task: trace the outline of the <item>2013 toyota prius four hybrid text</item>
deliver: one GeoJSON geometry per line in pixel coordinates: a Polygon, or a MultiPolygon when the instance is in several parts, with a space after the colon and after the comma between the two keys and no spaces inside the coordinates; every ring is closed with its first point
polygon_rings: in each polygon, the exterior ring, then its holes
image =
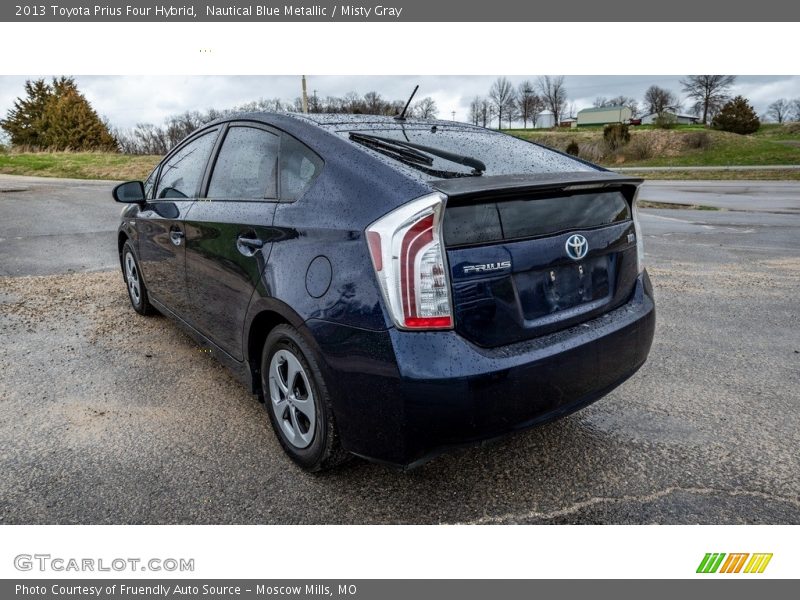
{"type": "Polygon", "coordinates": [[[238,114],[203,126],[174,148],[144,182],[128,182],[115,187],[114,199],[125,204],[117,237],[121,266],[133,309],[143,316],[156,310],[176,320],[238,375],[265,403],[276,434],[289,457],[308,470],[329,469],[352,454],[395,465],[413,466],[448,447],[480,441],[564,416],[603,396],[634,373],[646,360],[654,334],[655,314],[651,285],[643,265],[642,236],[637,219],[636,192],[642,180],[624,177],[556,151],[494,131],[454,122],[343,115],[256,114],[238,114]]]}

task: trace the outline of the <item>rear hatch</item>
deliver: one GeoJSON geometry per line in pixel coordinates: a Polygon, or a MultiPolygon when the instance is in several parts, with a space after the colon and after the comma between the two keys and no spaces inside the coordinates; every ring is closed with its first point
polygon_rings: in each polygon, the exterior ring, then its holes
{"type": "Polygon", "coordinates": [[[452,286],[455,327],[459,334],[481,346],[494,347],[537,337],[592,319],[625,303],[633,292],[637,275],[636,237],[632,215],[635,192],[641,180],[600,171],[512,176],[460,178],[436,181],[433,186],[449,196],[442,221],[452,286]]]}

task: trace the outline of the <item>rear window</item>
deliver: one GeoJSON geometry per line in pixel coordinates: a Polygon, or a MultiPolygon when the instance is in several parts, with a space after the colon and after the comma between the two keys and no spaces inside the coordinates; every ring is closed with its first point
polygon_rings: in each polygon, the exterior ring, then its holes
{"type": "Polygon", "coordinates": [[[473,160],[459,162],[459,157],[477,160],[486,167],[479,173],[484,176],[576,171],[595,171],[593,167],[570,157],[515,137],[478,128],[437,124],[429,127],[414,126],[379,129],[338,131],[338,133],[361,147],[388,157],[398,165],[412,171],[426,179],[438,179],[476,175],[473,160]],[[431,160],[426,164],[391,148],[391,142],[399,142],[398,150],[410,147],[421,152],[431,160]],[[371,145],[368,140],[358,141],[358,136],[374,136],[379,142],[371,145]],[[426,152],[424,148],[434,149],[453,156],[445,157],[426,152]]]}
{"type": "Polygon", "coordinates": [[[446,244],[450,246],[465,245],[557,234],[569,230],[594,228],[628,220],[631,216],[629,204],[621,191],[601,191],[601,192],[540,198],[524,198],[447,207],[443,224],[446,244]]]}

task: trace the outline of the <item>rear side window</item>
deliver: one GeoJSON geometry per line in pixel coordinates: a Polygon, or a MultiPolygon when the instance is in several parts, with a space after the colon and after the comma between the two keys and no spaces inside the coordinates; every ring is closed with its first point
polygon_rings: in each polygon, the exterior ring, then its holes
{"type": "Polygon", "coordinates": [[[280,143],[279,136],[265,130],[247,126],[233,126],[227,132],[215,164],[208,191],[207,198],[228,199],[257,200],[277,197],[277,166],[280,143]]]}
{"type": "Polygon", "coordinates": [[[287,134],[282,141],[280,172],[281,184],[281,196],[283,201],[293,201],[300,197],[311,184],[320,172],[323,164],[321,159],[311,150],[303,144],[287,134]]]}
{"type": "Polygon", "coordinates": [[[604,191],[600,192],[544,198],[516,199],[448,207],[445,212],[444,229],[446,243],[451,246],[482,243],[557,234],[568,230],[593,228],[630,220],[631,214],[627,200],[621,191],[604,191]]]}
{"type": "Polygon", "coordinates": [[[166,159],[162,166],[156,196],[161,199],[168,198],[195,198],[216,138],[216,131],[210,131],[191,141],[174,154],[166,159]]]}

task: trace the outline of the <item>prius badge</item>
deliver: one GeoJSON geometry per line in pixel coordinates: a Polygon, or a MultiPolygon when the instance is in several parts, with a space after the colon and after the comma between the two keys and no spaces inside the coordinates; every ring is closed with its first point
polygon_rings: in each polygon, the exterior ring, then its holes
{"type": "Polygon", "coordinates": [[[491,263],[467,265],[463,266],[463,274],[471,274],[489,272],[511,269],[512,264],[510,260],[505,260],[491,263]]]}

